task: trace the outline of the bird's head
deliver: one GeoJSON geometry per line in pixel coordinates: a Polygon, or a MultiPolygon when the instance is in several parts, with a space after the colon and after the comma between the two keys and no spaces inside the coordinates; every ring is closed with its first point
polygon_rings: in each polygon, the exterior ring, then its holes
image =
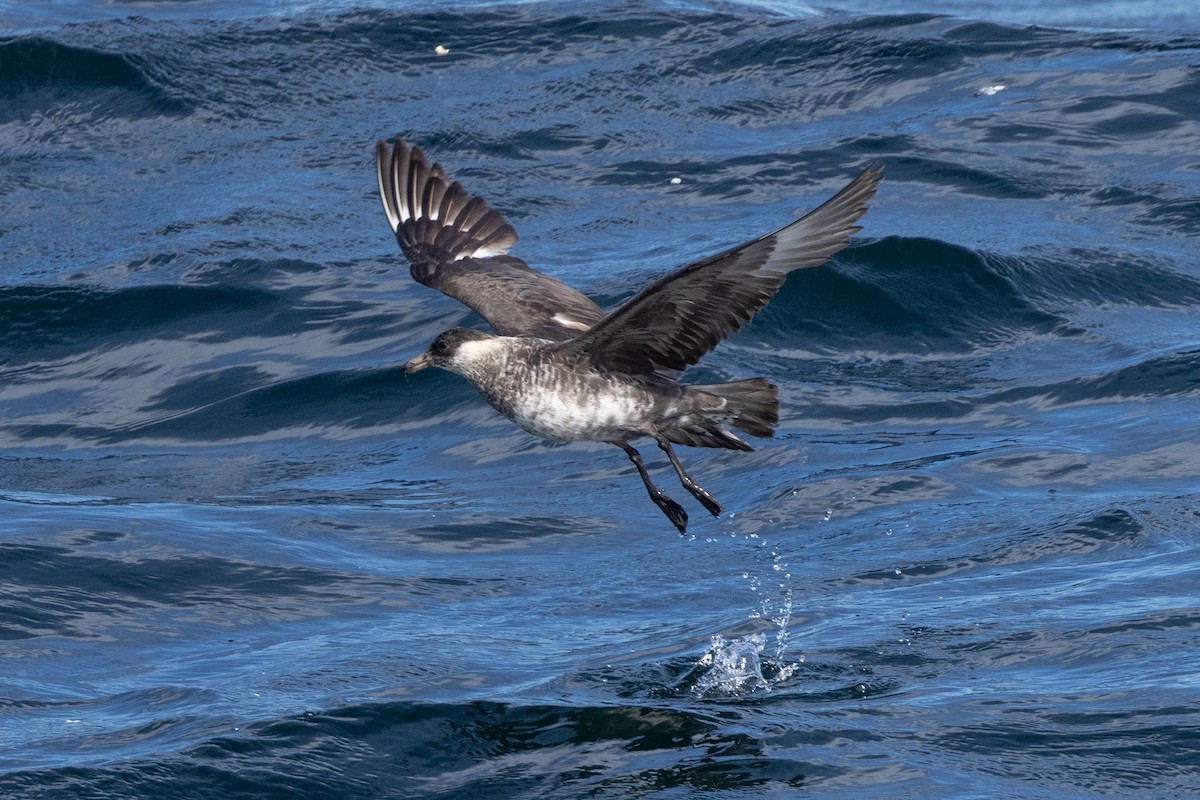
{"type": "Polygon", "coordinates": [[[473,365],[488,351],[492,349],[491,344],[497,342],[498,337],[478,330],[458,327],[449,329],[438,335],[425,352],[407,362],[405,366],[405,373],[410,374],[431,366],[437,367],[461,374],[467,374],[473,365]]]}

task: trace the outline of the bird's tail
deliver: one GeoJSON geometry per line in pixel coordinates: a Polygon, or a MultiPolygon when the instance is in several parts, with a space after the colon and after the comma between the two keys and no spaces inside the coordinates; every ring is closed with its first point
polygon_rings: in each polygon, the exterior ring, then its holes
{"type": "Polygon", "coordinates": [[[751,451],[751,446],[721,426],[727,425],[754,436],[766,438],[773,436],[775,426],[778,422],[778,388],[763,378],[752,378],[728,383],[687,386],[687,393],[695,402],[694,411],[699,421],[664,432],[667,438],[676,443],[694,446],[715,447],[751,451]]]}
{"type": "Polygon", "coordinates": [[[500,213],[490,208],[482,198],[470,195],[457,181],[451,183],[439,164],[431,166],[419,147],[410,147],[397,138],[391,148],[382,140],[377,142],[377,174],[380,194],[389,223],[403,251],[412,265],[413,277],[424,284],[426,276],[421,271],[464,258],[483,258],[505,254],[517,240],[516,232],[500,213]]]}

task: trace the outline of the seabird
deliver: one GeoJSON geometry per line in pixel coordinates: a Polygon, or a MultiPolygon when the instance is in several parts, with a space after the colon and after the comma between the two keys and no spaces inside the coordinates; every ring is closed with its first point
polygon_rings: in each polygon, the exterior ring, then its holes
{"type": "Polygon", "coordinates": [[[596,440],[620,447],[636,468],[650,497],[682,534],[689,518],[684,509],[655,485],[631,440],[649,436],[664,451],[682,484],[715,518],[723,506],[685,472],[671,444],[750,451],[752,447],[726,428],[770,438],[778,421],[777,388],[762,377],[704,386],[679,383],[676,377],[764,307],[793,270],[818,266],[847,245],[881,179],[882,166],[867,169],[821,206],[777,231],[693,263],[664,276],[607,315],[585,295],[508,254],[518,236],[502,215],[447,176],[439,164],[430,164],[420,149],[397,138],[391,148],[382,140],[377,143],[378,184],[387,219],[416,281],[462,302],[482,316],[495,333],[459,327],[442,332],[425,352],[406,363],[407,375],[433,365],[466,377],[492,406],[527,432],[554,441],[596,440]]]}

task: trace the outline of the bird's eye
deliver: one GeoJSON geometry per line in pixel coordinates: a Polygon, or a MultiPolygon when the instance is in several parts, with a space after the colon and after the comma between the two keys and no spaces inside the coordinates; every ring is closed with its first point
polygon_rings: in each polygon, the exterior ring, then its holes
{"type": "Polygon", "coordinates": [[[432,352],[436,355],[443,356],[447,354],[449,350],[449,344],[445,339],[439,338],[432,343],[431,348],[432,352]]]}

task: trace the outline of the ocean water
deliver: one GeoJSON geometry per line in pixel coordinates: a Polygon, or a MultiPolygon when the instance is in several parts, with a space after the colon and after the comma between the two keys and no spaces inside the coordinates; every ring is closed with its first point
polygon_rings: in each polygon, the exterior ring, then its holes
{"type": "Polygon", "coordinates": [[[78,1],[0,4],[0,798],[1183,798],[1200,796],[1200,14],[1192,3],[847,3],[836,9],[781,3],[468,4],[78,1]],[[769,307],[686,376],[695,382],[764,375],[781,387],[780,432],[751,453],[680,449],[685,465],[728,509],[714,521],[677,486],[656,447],[642,448],[656,477],[693,515],[683,538],[647,499],[632,466],[615,447],[540,443],[497,416],[458,377],[428,371],[406,378],[401,365],[446,326],[481,322],[460,305],[413,282],[388,230],[373,181],[374,140],[402,134],[511,219],[522,238],[512,252],[613,306],[672,267],[782,226],[873,163],[887,176],[854,243],[822,268],[793,275],[769,307]]]}

